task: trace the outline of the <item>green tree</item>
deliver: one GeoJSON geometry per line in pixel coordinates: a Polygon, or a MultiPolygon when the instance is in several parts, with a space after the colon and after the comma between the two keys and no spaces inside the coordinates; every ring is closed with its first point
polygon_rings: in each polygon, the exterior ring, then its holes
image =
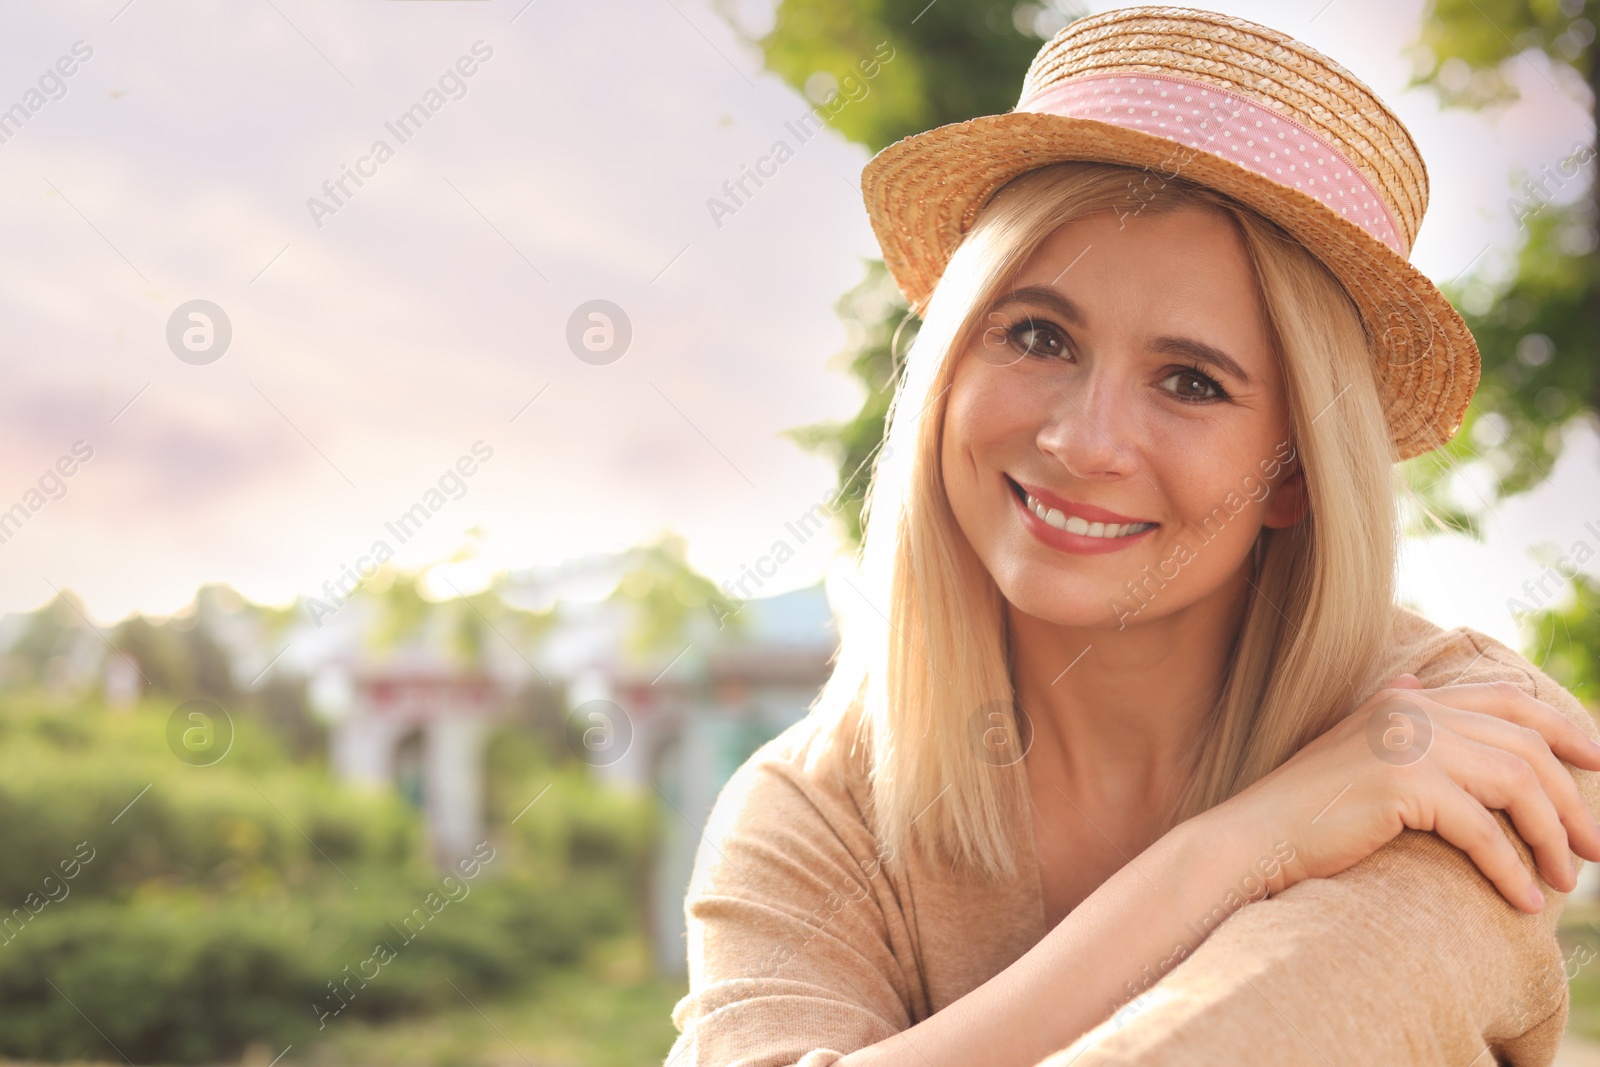
{"type": "MultiPolygon", "coordinates": [[[[1469,299],[1452,292],[1480,346],[1483,378],[1462,432],[1435,462],[1445,465],[1472,457],[1485,461],[1494,474],[1498,496],[1519,492],[1545,478],[1559,453],[1566,425],[1578,419],[1593,420],[1600,407],[1600,380],[1594,353],[1600,350],[1600,275],[1596,226],[1600,219],[1600,183],[1595,182],[1595,146],[1588,140],[1573,145],[1566,155],[1525,172],[1506,205],[1523,235],[1513,280],[1488,301],[1469,299]]],[[[1447,105],[1484,108],[1516,99],[1512,65],[1527,62],[1546,80],[1585,102],[1592,116],[1600,115],[1600,66],[1594,54],[1596,5],[1595,0],[1429,0],[1414,56],[1418,71],[1412,83],[1432,86],[1447,105]]],[[[1594,679],[1600,658],[1600,630],[1593,584],[1579,576],[1575,601],[1527,620],[1527,652],[1558,680],[1578,692],[1594,679]]]]}
{"type": "Polygon", "coordinates": [[[680,535],[668,533],[650,545],[631,550],[627,568],[609,600],[628,606],[632,616],[625,642],[627,652],[640,661],[659,654],[677,653],[693,639],[696,623],[705,624],[708,607],[719,619],[718,628],[730,623],[735,631],[742,629],[745,620],[732,605],[718,615],[715,605],[727,602],[715,585],[688,565],[686,540],[680,535]]]}
{"type": "MultiPolygon", "coordinates": [[[[842,85],[851,98],[830,120],[840,133],[876,152],[902,138],[941,125],[1010,110],[1015,105],[1024,74],[1043,41],[1085,11],[1078,3],[1054,0],[1048,5],[998,0],[782,0],[772,29],[757,40],[770,70],[821,105],[842,85]],[[851,78],[867,87],[865,96],[852,91],[851,78]]],[[[862,494],[858,486],[883,438],[885,415],[915,323],[881,261],[872,261],[863,280],[835,306],[855,340],[842,357],[850,374],[862,383],[867,393],[858,412],[848,422],[816,424],[789,431],[794,440],[835,459],[846,535],[858,543],[862,494]]]]}
{"type": "Polygon", "coordinates": [[[1592,703],[1600,698],[1600,659],[1593,651],[1600,648],[1600,584],[1580,573],[1574,580],[1575,600],[1569,605],[1534,617],[1529,645],[1542,660],[1543,669],[1582,699],[1592,703]]]}
{"type": "Polygon", "coordinates": [[[60,592],[46,606],[31,614],[22,632],[7,652],[7,676],[16,681],[36,682],[48,678],[52,661],[70,654],[75,643],[84,637],[83,633],[89,626],[81,599],[69,589],[60,592]]]}
{"type": "MultiPolygon", "coordinates": [[[[499,573],[483,591],[465,594],[456,589],[450,598],[436,602],[423,595],[421,572],[403,572],[386,563],[365,581],[355,596],[372,599],[377,608],[372,626],[364,636],[368,651],[377,658],[387,657],[406,644],[436,642],[460,667],[482,669],[490,645],[506,642],[523,657],[556,624],[556,608],[539,613],[520,609],[507,602],[504,595],[509,580],[499,573]]],[[[447,562],[458,562],[475,558],[475,550],[468,548],[454,553],[447,562]]]]}
{"type": "MultiPolygon", "coordinates": [[[[1600,410],[1600,379],[1593,354],[1600,339],[1600,271],[1596,271],[1596,220],[1600,217],[1593,145],[1575,143],[1563,157],[1529,169],[1506,204],[1523,237],[1514,280],[1485,307],[1462,292],[1452,293],[1478,340],[1483,359],[1483,378],[1462,436],[1443,457],[1449,463],[1471,455],[1473,442],[1496,450],[1491,461],[1500,495],[1518,492],[1545,478],[1558,452],[1566,423],[1600,410]]],[[[1517,63],[1530,63],[1546,80],[1585,100],[1592,114],[1600,97],[1600,67],[1593,58],[1595,4],[1584,0],[1430,0],[1413,57],[1418,69],[1412,84],[1431,86],[1447,105],[1481,108],[1510,102],[1517,94],[1511,68],[1517,63]]]]}

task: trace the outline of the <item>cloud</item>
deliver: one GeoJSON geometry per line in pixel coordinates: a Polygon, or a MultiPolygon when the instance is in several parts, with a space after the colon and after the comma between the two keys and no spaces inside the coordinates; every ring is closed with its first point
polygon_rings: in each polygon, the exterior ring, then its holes
{"type": "MultiPolygon", "coordinates": [[[[832,488],[833,469],[779,435],[793,426],[851,416],[860,387],[829,364],[848,339],[832,308],[876,253],[856,184],[868,153],[830,130],[810,140],[735,214],[716,227],[705,203],[807,108],[705,4],[318,4],[136,3],[115,16],[88,1],[8,9],[0,19],[0,65],[34,76],[80,38],[96,50],[69,88],[0,148],[0,191],[9,206],[0,251],[4,440],[0,484],[20,490],[72,439],[93,440],[97,458],[66,498],[35,518],[0,570],[0,610],[29,608],[51,594],[45,581],[77,590],[98,618],[181,605],[201,582],[219,580],[274,600],[313,590],[473,440],[491,442],[496,463],[406,551],[444,554],[474,525],[499,561],[518,566],[638,542],[671,527],[689,536],[692,559],[720,581],[769,548],[783,523],[832,488]],[[318,229],[305,205],[481,39],[494,56],[318,229]],[[191,299],[212,300],[230,316],[234,341],[219,361],[192,367],[166,349],[167,316],[191,299]],[[633,325],[628,352],[604,367],[578,360],[565,341],[573,309],[598,298],[620,305],[633,325]]],[[[1504,188],[1456,190],[1469,168],[1494,187],[1516,156],[1483,158],[1490,118],[1441,118],[1415,94],[1401,100],[1434,169],[1435,201],[1418,255],[1434,275],[1463,266],[1494,230],[1479,208],[1503,211],[1504,188]]],[[[1384,12],[1383,32],[1338,3],[1316,21],[1312,40],[1388,93],[1403,72],[1397,49],[1416,3],[1384,12]]],[[[785,568],[785,581],[813,581],[826,559],[821,547],[785,568]]]]}
{"type": "Polygon", "coordinates": [[[43,69],[70,40],[87,39],[96,51],[70,89],[0,150],[0,184],[12,204],[0,265],[17,283],[0,296],[12,446],[0,460],[0,486],[31,481],[36,461],[83,435],[97,443],[96,472],[13,545],[17,565],[0,574],[0,608],[26,608],[40,599],[39,575],[79,591],[99,617],[181,603],[201,580],[225,580],[265,597],[312,589],[432,473],[480,437],[497,447],[496,469],[415,545],[417,554],[445,551],[475,524],[515,562],[529,563],[652,537],[663,528],[716,532],[711,556],[739,554],[727,536],[765,539],[764,525],[831,484],[831,468],[778,435],[788,427],[851,414],[858,388],[825,365],[846,340],[831,307],[875,251],[853,183],[867,154],[830,131],[720,233],[705,215],[704,198],[802,104],[708,9],[643,4],[533,7],[511,23],[519,4],[340,7],[286,2],[228,12],[198,3],[132,6],[115,19],[88,3],[7,13],[0,53],[10,69],[43,69]],[[305,205],[480,40],[494,55],[318,229],[305,205]],[[190,299],[214,301],[232,322],[232,346],[215,363],[192,367],[165,348],[166,317],[190,299]],[[633,322],[633,345],[617,363],[594,367],[566,348],[567,319],[580,303],[611,299],[633,322]]]}

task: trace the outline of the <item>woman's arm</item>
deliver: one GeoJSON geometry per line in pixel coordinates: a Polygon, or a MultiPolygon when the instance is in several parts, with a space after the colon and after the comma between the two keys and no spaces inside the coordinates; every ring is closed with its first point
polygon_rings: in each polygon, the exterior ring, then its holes
{"type": "Polygon", "coordinates": [[[1174,828],[1110,877],[1021,958],[981,986],[915,1026],[837,1061],[837,1067],[964,1067],[974,1064],[1028,1067],[1085,1032],[1186,957],[1235,909],[1283,884],[1283,854],[1249,855],[1244,838],[1204,813],[1174,828]]]}
{"type": "Polygon", "coordinates": [[[904,926],[879,902],[886,876],[872,836],[845,791],[797,772],[787,752],[778,755],[769,745],[740,767],[719,794],[697,854],[685,904],[690,992],[673,1007],[672,1020],[680,1032],[664,1067],[828,1067],[846,1051],[879,1041],[907,1025],[918,987],[896,962],[909,951],[904,926]]]}
{"type": "MultiPolygon", "coordinates": [[[[1030,1066],[1086,1031],[1130,996],[1129,983],[1144,985],[1194,946],[1246,897],[1280,887],[1282,855],[1246,855],[1243,840],[1203,816],[1175,828],[1125,866],[1012,965],[944,1009],[930,1015],[918,949],[899,911],[902,902],[888,883],[872,838],[854,806],[780,760],[756,761],[740,770],[719,799],[699,854],[687,904],[691,993],[672,1012],[681,1034],[665,1067],[823,1067],[866,1064],[1030,1066]]],[[[1002,908],[992,915],[992,926],[959,931],[923,929],[921,936],[992,938],[1017,919],[1002,908]]]]}
{"type": "MultiPolygon", "coordinates": [[[[1483,1038],[1537,1040],[1541,1019],[1563,1005],[1564,986],[1536,1002],[1526,996],[1528,981],[1548,973],[1554,912],[1521,913],[1455,848],[1433,834],[1389,830],[1358,852],[1366,858],[1334,878],[1317,879],[1315,869],[1269,840],[1254,840],[1257,807],[1244,820],[1220,808],[1182,824],[1122,869],[1012,965],[936,1014],[930,1014],[918,936],[1003,936],[1012,915],[997,907],[992,928],[915,933],[913,903],[887,884],[861,813],[849,798],[778,760],[743,767],[720,800],[698,860],[688,903],[691,992],[673,1012],[682,1034],[667,1067],[825,1067],[832,1064],[1032,1064],[1069,1044],[1140,987],[1155,986],[1072,1048],[1101,1062],[1233,1063],[1269,1033],[1301,1038],[1306,1063],[1323,1063],[1324,1047],[1374,1050],[1373,1062],[1452,1062],[1454,1050],[1484,1051],[1483,1038]],[[1311,878],[1228,918],[1246,899],[1282,883],[1280,862],[1311,878]],[[1304,1035],[1296,1012],[1319,1024],[1304,1035]]],[[[1495,679],[1521,661],[1502,647],[1479,655],[1440,655],[1436,646],[1423,666],[1404,662],[1428,688],[1495,679]]],[[[1532,694],[1550,701],[1589,738],[1598,732],[1570,695],[1522,675],[1532,694]]],[[[1504,860],[1521,877],[1530,852],[1502,820],[1504,860]]],[[[1578,772],[1583,806],[1600,809],[1600,776],[1578,772]]],[[[1358,711],[1353,767],[1368,768],[1371,758],[1358,711]]],[[[1460,786],[1444,782],[1432,805],[1453,803],[1460,786]]],[[[1288,1044],[1274,1050],[1282,1062],[1298,1062],[1288,1044]]]]}
{"type": "MultiPolygon", "coordinates": [[[[1463,853],[1433,834],[1408,830],[1370,856],[1332,878],[1308,880],[1237,914],[1144,998],[1038,1067],[1105,1067],[1146,1063],[1220,1067],[1266,1058],[1289,1067],[1322,1067],[1337,1063],[1419,1063],[1485,1067],[1494,1062],[1537,1067],[1551,1063],[1567,1018],[1567,983],[1554,928],[1566,896],[1544,883],[1547,904],[1540,915],[1514,909],[1463,853]]],[[[1442,653],[1412,669],[1427,687],[1504,679],[1562,712],[1593,737],[1600,732],[1578,700],[1508,648],[1480,634],[1456,630],[1442,653]]],[[[1572,772],[1588,810],[1600,813],[1600,774],[1578,768],[1572,772]]],[[[1502,811],[1493,817],[1531,871],[1531,854],[1502,811]]]]}

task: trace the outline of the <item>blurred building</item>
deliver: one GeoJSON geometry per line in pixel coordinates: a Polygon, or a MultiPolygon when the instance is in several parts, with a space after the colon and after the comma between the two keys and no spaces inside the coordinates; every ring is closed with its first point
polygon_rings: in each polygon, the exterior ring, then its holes
{"type": "Polygon", "coordinates": [[[661,810],[661,833],[646,895],[647,919],[657,967],[666,974],[686,973],[684,900],[695,857],[713,802],[735,769],[762,744],[805,715],[828,677],[839,639],[823,585],[738,604],[739,625],[717,626],[714,611],[694,611],[685,628],[682,646],[640,663],[623,652],[630,614],[614,600],[597,598],[598,589],[613,587],[620,570],[606,571],[604,561],[594,560],[544,583],[526,580],[523,594],[539,586],[543,601],[562,599],[562,624],[544,643],[540,667],[563,681],[567,696],[569,745],[603,780],[615,787],[653,794],[661,810]],[[570,590],[588,583],[588,600],[568,601],[556,589],[570,590]]]}
{"type": "Polygon", "coordinates": [[[538,667],[518,648],[492,634],[476,656],[460,656],[450,613],[431,611],[408,636],[378,651],[370,640],[383,607],[377,600],[359,598],[348,601],[322,626],[303,623],[280,638],[286,653],[276,667],[308,678],[311,706],[328,725],[330,768],[341,780],[359,785],[393,788],[422,814],[430,852],[444,866],[470,853],[485,836],[486,750],[492,731],[508,710],[512,697],[539,677],[538,667]]]}
{"type": "MultiPolygon", "coordinates": [[[[682,646],[643,656],[627,652],[639,605],[614,594],[639,557],[620,552],[509,575],[498,593],[505,605],[535,613],[559,606],[553,628],[525,640],[451,601],[401,610],[408,623],[396,637],[394,607],[380,594],[337,599],[333,611],[276,613],[248,604],[230,590],[212,589],[155,641],[183,638],[214,651],[232,693],[261,693],[274,683],[291,687],[327,729],[330,769],[343,781],[397,791],[421,812],[432,852],[441,864],[469,852],[485,833],[486,745],[519,696],[541,686],[554,704],[564,698],[566,745],[604,784],[653,796],[661,813],[661,835],[642,897],[656,959],[662,972],[682,974],[686,965],[684,894],[712,804],[731,775],[759,746],[804,716],[830,673],[838,636],[822,585],[738,604],[735,622],[692,604],[680,622],[682,646]],[[462,655],[462,619],[479,630],[471,655],[462,655]]],[[[111,708],[129,707],[153,691],[137,660],[150,650],[121,634],[127,653],[113,651],[105,637],[60,603],[47,621],[40,613],[0,617],[0,663],[39,662],[31,671],[53,686],[99,690],[111,708]]]]}
{"type": "MultiPolygon", "coordinates": [[[[712,611],[692,611],[680,647],[643,662],[623,653],[632,619],[628,605],[612,595],[631,560],[623,555],[595,556],[513,576],[501,595],[507,604],[533,612],[560,605],[556,628],[526,643],[490,627],[477,654],[465,661],[454,651],[447,612],[429,612],[424,624],[399,643],[379,651],[370,642],[382,605],[365,596],[347,600],[331,618],[283,623],[219,586],[200,591],[196,610],[178,618],[180,632],[199,627],[225,656],[235,692],[256,690],[276,674],[308,682],[310,704],[328,725],[331,768],[344,781],[395,789],[421,811],[435,858],[443,862],[468,852],[484,835],[486,744],[514,697],[536,683],[565,696],[568,746],[604,783],[654,796],[661,810],[661,835],[643,902],[658,969],[681,976],[687,968],[683,900],[711,807],[732,773],[762,744],[805,716],[828,676],[839,638],[822,585],[737,605],[741,626],[717,627],[712,611]]],[[[136,662],[138,649],[120,632],[118,646],[61,599],[36,612],[0,614],[0,686],[40,684],[53,690],[99,691],[110,708],[126,708],[148,695],[150,683],[136,662]]],[[[1585,863],[1572,899],[1600,898],[1600,863],[1585,863]]]]}
{"type": "Polygon", "coordinates": [[[805,716],[829,674],[838,641],[824,591],[819,586],[745,604],[741,610],[750,614],[747,632],[737,640],[709,647],[687,664],[688,654],[661,677],[646,677],[642,672],[619,672],[611,681],[615,700],[634,722],[636,760],[618,768],[620,778],[646,777],[666,809],[651,890],[649,922],[658,968],[667,974],[687,973],[684,901],[697,849],[715,799],[732,774],[759,746],[805,716]]]}
{"type": "Polygon", "coordinates": [[[491,726],[504,707],[506,694],[500,681],[482,672],[440,665],[416,666],[397,664],[378,667],[358,665],[348,671],[349,708],[330,728],[331,765],[340,778],[355,783],[392,785],[423,814],[435,860],[446,865],[469,854],[483,837],[484,755],[491,726]]]}

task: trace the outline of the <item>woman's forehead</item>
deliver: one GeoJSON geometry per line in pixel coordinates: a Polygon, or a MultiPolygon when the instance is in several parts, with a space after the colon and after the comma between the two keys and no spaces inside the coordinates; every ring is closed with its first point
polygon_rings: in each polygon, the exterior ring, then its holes
{"type": "Polygon", "coordinates": [[[1073,270],[1091,275],[1133,269],[1160,277],[1191,272],[1214,277],[1221,283],[1255,285],[1247,248],[1236,222],[1222,211],[1196,204],[1145,206],[1136,205],[1104,207],[1057,226],[1036,248],[1024,266],[1024,272],[1045,273],[1054,281],[1073,270]]]}
{"type": "Polygon", "coordinates": [[[1183,336],[1228,352],[1258,380],[1269,382],[1277,378],[1277,356],[1260,290],[1246,244],[1231,219],[1202,207],[1182,206],[1155,212],[1121,216],[1109,209],[1075,219],[1055,229],[1024,263],[1013,284],[1000,288],[1000,301],[1019,293],[1024,302],[1054,313],[1067,325],[1095,337],[1123,336],[1143,342],[1156,337],[1183,336]]]}

